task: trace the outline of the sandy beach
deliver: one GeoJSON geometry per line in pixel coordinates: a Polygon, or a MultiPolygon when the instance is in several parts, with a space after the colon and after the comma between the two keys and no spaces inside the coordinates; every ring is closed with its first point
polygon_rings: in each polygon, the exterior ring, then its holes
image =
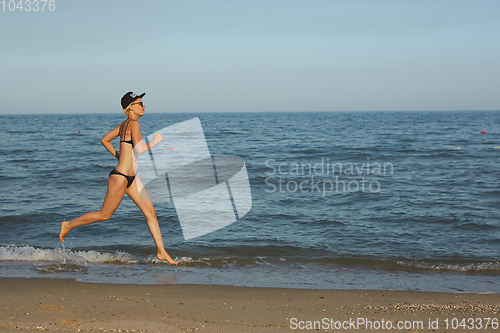
{"type": "Polygon", "coordinates": [[[425,332],[459,332],[464,331],[498,332],[497,324],[500,317],[500,294],[473,294],[400,291],[346,290],[313,290],[196,285],[179,285],[171,284],[147,285],[92,284],[60,279],[15,279],[5,278],[0,280],[0,327],[2,332],[22,332],[43,331],[66,332],[272,332],[309,331],[337,332],[350,331],[374,332],[378,331],[425,332]]]}

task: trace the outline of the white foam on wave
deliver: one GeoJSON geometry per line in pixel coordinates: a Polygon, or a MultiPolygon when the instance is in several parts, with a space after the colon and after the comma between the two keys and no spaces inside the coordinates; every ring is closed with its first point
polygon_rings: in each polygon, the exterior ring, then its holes
{"type": "Polygon", "coordinates": [[[110,253],[94,251],[78,251],[77,254],[84,258],[87,262],[94,263],[112,263],[133,264],[139,261],[133,256],[125,252],[117,251],[114,253],[110,253]]]}
{"type": "Polygon", "coordinates": [[[90,251],[74,251],[57,247],[54,249],[47,249],[37,248],[30,246],[25,246],[21,247],[15,246],[7,246],[5,247],[0,247],[0,261],[13,261],[36,262],[54,262],[71,263],[80,266],[85,266],[89,263],[111,263],[130,264],[137,263],[137,260],[130,254],[118,251],[115,253],[108,253],[89,250],[90,251]]]}
{"type": "MultiPolygon", "coordinates": [[[[145,261],[145,263],[154,264],[168,264],[168,262],[164,260],[160,260],[155,256],[149,256],[145,261]]],[[[192,258],[188,257],[176,257],[172,259],[182,264],[183,263],[187,263],[194,262],[194,260],[192,258]]]]}
{"type": "Polygon", "coordinates": [[[494,273],[500,271],[500,262],[493,262],[471,263],[458,264],[448,263],[436,263],[414,262],[398,262],[397,265],[408,267],[427,270],[444,271],[452,271],[466,273],[494,273]]]}
{"type": "MultiPolygon", "coordinates": [[[[172,259],[182,265],[193,266],[198,266],[203,267],[208,266],[210,267],[229,266],[237,262],[233,258],[227,257],[204,257],[195,259],[191,257],[176,257],[172,259]]],[[[144,260],[144,263],[151,264],[168,264],[168,262],[164,260],[160,260],[155,256],[150,256],[144,260]]]]}

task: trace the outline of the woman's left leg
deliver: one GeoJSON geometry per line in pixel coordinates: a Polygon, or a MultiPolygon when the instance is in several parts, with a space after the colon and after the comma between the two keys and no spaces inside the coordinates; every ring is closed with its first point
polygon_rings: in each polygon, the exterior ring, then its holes
{"type": "Polygon", "coordinates": [[[179,263],[172,259],[165,249],[164,246],[160,229],[156,215],[155,209],[139,177],[136,177],[132,185],[128,188],[126,190],[127,195],[130,197],[139,208],[146,218],[147,224],[150,232],[154,240],[155,244],[157,248],[157,258],[160,260],[166,260],[172,265],[176,265],[179,263]],[[140,196],[139,189],[141,189],[141,194],[140,196]]]}
{"type": "Polygon", "coordinates": [[[108,186],[106,195],[104,201],[100,210],[87,213],[69,222],[64,220],[61,224],[61,230],[59,235],[59,239],[62,243],[67,234],[74,228],[80,226],[102,221],[108,220],[116,210],[120,204],[125,193],[127,181],[123,176],[117,175],[112,175],[108,177],[108,186]]]}

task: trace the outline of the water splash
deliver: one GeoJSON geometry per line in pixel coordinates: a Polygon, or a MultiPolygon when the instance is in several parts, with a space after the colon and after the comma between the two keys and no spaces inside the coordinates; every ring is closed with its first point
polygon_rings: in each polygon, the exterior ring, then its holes
{"type": "MultiPolygon", "coordinates": [[[[66,251],[64,242],[60,242],[58,245],[58,247],[60,243],[62,245],[63,255],[63,264],[66,264],[66,251]]],[[[57,250],[57,247],[56,248],[57,250]]]]}
{"type": "Polygon", "coordinates": [[[88,266],[88,263],[107,263],[130,264],[137,263],[137,259],[130,254],[118,251],[115,253],[100,252],[91,250],[83,251],[75,251],[65,248],[64,243],[61,243],[53,249],[36,248],[32,246],[26,246],[20,247],[11,245],[11,246],[0,247],[0,261],[43,262],[53,262],[65,265],[73,264],[79,266],[88,266]]]}

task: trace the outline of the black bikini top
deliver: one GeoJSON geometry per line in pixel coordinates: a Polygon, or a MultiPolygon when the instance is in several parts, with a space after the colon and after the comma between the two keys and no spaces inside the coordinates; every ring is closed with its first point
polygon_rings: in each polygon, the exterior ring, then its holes
{"type": "MultiPolygon", "coordinates": [[[[120,134],[120,136],[121,138],[123,133],[123,138],[125,137],[126,131],[127,128],[130,121],[131,120],[128,120],[126,125],[124,129],[122,123],[120,134]]],[[[131,134],[131,139],[129,140],[121,140],[120,143],[123,142],[130,144],[133,146],[132,133],[131,134]]]]}

